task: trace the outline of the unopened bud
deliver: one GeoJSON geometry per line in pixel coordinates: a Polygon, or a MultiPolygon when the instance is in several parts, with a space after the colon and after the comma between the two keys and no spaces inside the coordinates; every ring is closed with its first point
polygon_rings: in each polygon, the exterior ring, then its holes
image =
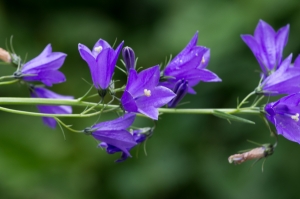
{"type": "Polygon", "coordinates": [[[9,53],[10,52],[8,52],[5,50],[1,48],[0,49],[0,60],[4,61],[5,62],[10,63],[11,61],[11,57],[9,53]]]}
{"type": "Polygon", "coordinates": [[[243,153],[232,155],[228,158],[229,163],[240,164],[248,160],[256,159],[259,160],[259,159],[267,157],[273,154],[274,150],[274,149],[273,145],[269,144],[265,144],[260,147],[255,148],[249,151],[243,153]]]}
{"type": "Polygon", "coordinates": [[[176,82],[178,83],[176,83],[174,88],[173,91],[176,95],[168,104],[168,106],[169,108],[173,108],[177,106],[177,105],[180,101],[186,94],[188,90],[188,81],[187,81],[183,79],[180,80],[176,82]]]}
{"type": "Polygon", "coordinates": [[[132,48],[131,48],[127,46],[123,48],[122,53],[123,59],[127,70],[128,72],[131,68],[134,69],[135,69],[135,54],[132,48]]]}

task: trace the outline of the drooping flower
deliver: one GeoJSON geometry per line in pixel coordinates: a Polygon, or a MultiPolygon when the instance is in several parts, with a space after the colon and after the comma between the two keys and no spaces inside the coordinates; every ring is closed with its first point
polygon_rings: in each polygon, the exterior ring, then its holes
{"type": "MultiPolygon", "coordinates": [[[[135,145],[137,145],[143,142],[149,137],[152,135],[153,131],[153,129],[151,128],[142,128],[140,129],[139,129],[131,131],[132,134],[137,144],[135,145]]],[[[107,142],[103,142],[99,144],[100,147],[106,149],[106,152],[109,154],[113,154],[117,152],[122,152],[121,157],[115,162],[120,162],[124,161],[129,157],[128,154],[123,152],[122,151],[122,150],[112,145],[105,143],[107,142]]],[[[128,148],[128,151],[130,151],[134,146],[130,148],[128,148]]]]}
{"type": "Polygon", "coordinates": [[[128,81],[124,92],[121,99],[122,106],[124,110],[130,112],[141,113],[155,120],[159,119],[158,118],[158,108],[166,104],[176,96],[171,90],[163,86],[159,86],[159,80],[160,76],[159,71],[159,66],[157,65],[142,71],[138,74],[134,69],[130,69],[129,74],[128,81]]]}
{"type": "Polygon", "coordinates": [[[241,35],[241,37],[251,50],[256,58],[262,70],[264,75],[267,76],[271,73],[279,68],[281,64],[282,60],[282,56],[283,50],[286,45],[288,40],[289,30],[289,25],[284,26],[276,32],[271,26],[262,20],[260,20],[255,30],[254,35],[241,35]]]}
{"type": "Polygon", "coordinates": [[[270,103],[265,106],[266,116],[266,117],[269,121],[275,125],[277,132],[279,135],[283,135],[286,139],[296,142],[300,144],[300,123],[299,119],[300,109],[300,93],[296,93],[289,95],[282,98],[275,102],[270,103]]]}
{"type": "MultiPolygon", "coordinates": [[[[200,81],[209,82],[217,82],[221,80],[216,74],[206,69],[210,59],[210,51],[208,48],[201,46],[197,46],[198,33],[197,31],[191,40],[183,50],[175,57],[171,61],[165,68],[163,72],[163,78],[167,81],[161,81],[160,85],[162,85],[169,88],[175,92],[175,88],[180,82],[185,81],[188,88],[186,93],[196,94],[195,90],[192,87],[196,86],[200,81]]],[[[176,106],[179,101],[174,105],[176,106]]]]}
{"type": "Polygon", "coordinates": [[[90,69],[91,74],[93,83],[98,92],[101,97],[105,96],[108,88],[109,88],[112,78],[113,74],[119,54],[122,48],[124,42],[122,41],[116,49],[115,51],[105,40],[99,39],[94,46],[92,50],[92,51],[84,45],[82,44],[78,44],[78,49],[81,56],[87,63],[90,69]]]}
{"type": "Polygon", "coordinates": [[[21,79],[25,81],[39,81],[46,85],[47,86],[51,86],[54,84],[60,83],[65,81],[66,79],[63,73],[57,70],[62,66],[67,55],[63,53],[59,52],[52,52],[52,48],[50,43],[45,48],[42,53],[33,59],[23,65],[14,73],[14,77],[17,78],[21,79]]]}
{"type": "Polygon", "coordinates": [[[127,70],[129,73],[130,68],[135,69],[135,54],[132,48],[131,48],[127,46],[123,48],[122,53],[123,59],[127,70]]]}
{"type": "Polygon", "coordinates": [[[291,64],[292,56],[293,55],[289,55],[284,61],[282,61],[278,69],[265,78],[263,80],[259,86],[256,90],[256,93],[260,93],[266,95],[270,95],[291,94],[299,92],[300,92],[300,55],[295,60],[294,64],[291,64]]]}
{"type": "MultiPolygon", "coordinates": [[[[137,144],[132,134],[128,132],[127,128],[131,126],[135,119],[135,114],[131,113],[128,113],[114,120],[99,123],[90,127],[85,129],[84,132],[85,134],[92,135],[93,137],[102,142],[98,145],[101,147],[103,142],[113,147],[114,147],[123,152],[128,156],[131,157],[131,156],[128,149],[132,148],[133,147],[137,144]]],[[[108,153],[110,153],[109,150],[108,153]]]]}
{"type": "MultiPolygon", "coordinates": [[[[59,99],[72,99],[75,97],[71,96],[68,96],[60,95],[49,90],[45,88],[40,87],[36,87],[32,85],[30,88],[30,93],[31,97],[36,98],[40,98],[59,99]]],[[[39,105],[37,106],[38,110],[42,113],[55,114],[71,114],[72,112],[72,108],[71,106],[61,105],[39,105]]],[[[43,122],[47,125],[52,128],[55,128],[57,123],[54,118],[48,117],[43,117],[43,122]]]]}

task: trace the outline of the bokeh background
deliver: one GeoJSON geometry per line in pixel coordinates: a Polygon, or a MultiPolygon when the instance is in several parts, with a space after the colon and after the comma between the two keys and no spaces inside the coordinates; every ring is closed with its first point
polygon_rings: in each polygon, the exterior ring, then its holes
{"type": "MultiPolygon", "coordinates": [[[[261,172],[262,160],[253,166],[251,161],[237,166],[229,164],[227,158],[240,150],[256,147],[246,139],[262,143],[270,143],[274,142],[262,120],[256,116],[244,116],[255,121],[256,125],[233,122],[230,124],[226,121],[210,115],[163,115],[159,121],[153,137],[147,143],[147,157],[143,150],[143,146],[132,150],[133,158],[117,165],[114,161],[120,154],[110,155],[96,147],[97,143],[91,137],[76,134],[66,131],[66,141],[59,128],[54,130],[44,126],[40,118],[0,112],[0,198],[44,199],[85,198],[134,199],[213,198],[248,199],[253,198],[299,198],[300,159],[300,146],[279,136],[279,144],[273,156],[269,157],[265,163],[264,172],[261,172]]],[[[114,0],[106,1],[99,0],[71,1],[47,0],[40,1],[28,0],[1,0],[0,5],[0,46],[3,47],[12,34],[15,51],[24,58],[27,54],[28,60],[38,55],[48,43],[52,43],[53,51],[67,52],[68,56],[61,70],[67,77],[67,82],[51,87],[55,92],[80,98],[90,87],[82,78],[91,82],[90,72],[86,64],[79,55],[77,48],[79,42],[91,47],[100,37],[112,44],[116,38],[120,41],[125,39],[125,45],[131,46],[139,57],[138,66],[148,67],[162,63],[171,54],[175,55],[182,50],[197,30],[199,31],[199,44],[211,48],[211,59],[208,68],[222,77],[223,83],[201,83],[195,88],[199,94],[186,96],[185,101],[190,101],[182,108],[235,108],[237,96],[241,99],[254,89],[259,80],[259,66],[251,52],[241,39],[240,34],[253,34],[259,19],[263,19],[277,29],[289,23],[291,27],[289,41],[283,56],[293,53],[295,58],[300,51],[300,4],[298,0],[259,0],[245,1],[235,0],[217,1],[192,0],[186,1],[133,0],[121,1],[114,0]]],[[[28,90],[22,85],[16,84],[8,86],[0,86],[0,96],[29,97],[28,90]]],[[[73,124],[75,129],[82,129],[93,124],[98,118],[64,119],[67,124],[73,124]]],[[[13,74],[14,69],[6,65],[0,65],[0,76],[13,74]]],[[[138,119],[134,125],[143,127],[151,124],[148,120],[138,119]]],[[[36,111],[35,106],[14,106],[18,109],[36,111]]],[[[118,70],[114,77],[124,82],[126,77],[118,70]]],[[[113,119],[115,115],[102,116],[100,120],[113,119]]],[[[81,108],[75,108],[74,112],[81,112],[81,108]]]]}

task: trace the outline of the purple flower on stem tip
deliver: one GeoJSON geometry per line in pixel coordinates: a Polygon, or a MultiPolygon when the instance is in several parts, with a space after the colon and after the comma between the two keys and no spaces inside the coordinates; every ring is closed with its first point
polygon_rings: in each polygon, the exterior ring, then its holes
{"type": "MultiPolygon", "coordinates": [[[[153,129],[149,128],[143,128],[141,129],[133,130],[132,133],[133,137],[137,144],[136,145],[141,143],[145,141],[146,139],[152,135],[153,131],[153,129]]],[[[113,154],[117,152],[121,152],[122,150],[116,147],[111,145],[104,142],[103,142],[98,145],[102,148],[105,148],[107,153],[109,154],[113,154]]],[[[116,162],[120,162],[124,161],[129,157],[126,153],[122,152],[120,159],[116,160],[116,162]]],[[[128,148],[128,151],[130,151],[134,146],[130,148],[128,148]]]]}
{"type": "Polygon", "coordinates": [[[262,20],[260,20],[255,30],[254,35],[241,35],[241,37],[251,50],[256,58],[265,76],[268,76],[271,72],[276,70],[280,67],[282,60],[282,56],[283,50],[286,45],[288,40],[289,30],[289,24],[283,27],[276,32],[271,26],[262,20]]]}
{"type": "MultiPolygon", "coordinates": [[[[99,140],[103,143],[104,142],[109,145],[116,148],[121,151],[125,153],[127,156],[131,157],[131,156],[128,149],[129,149],[136,145],[137,144],[132,134],[127,131],[126,129],[130,127],[134,121],[135,119],[135,114],[129,113],[125,114],[125,115],[118,118],[114,120],[103,122],[97,124],[85,129],[84,132],[87,134],[91,134],[95,139],[99,140]]],[[[100,143],[99,146],[101,147],[103,144],[100,143]]],[[[112,153],[109,150],[108,153],[112,153]]]]}
{"type": "MultiPolygon", "coordinates": [[[[30,93],[31,97],[36,98],[40,98],[59,99],[72,99],[75,97],[71,96],[68,96],[60,95],[49,90],[45,88],[31,86],[30,89],[30,93]]],[[[38,110],[42,113],[55,114],[71,114],[72,112],[72,108],[71,106],[59,105],[39,105],[37,106],[38,110]]],[[[54,118],[48,117],[43,117],[43,122],[47,125],[52,128],[55,128],[57,123],[54,118]]]]}
{"type": "Polygon", "coordinates": [[[200,81],[209,82],[217,82],[221,80],[216,74],[206,69],[210,59],[210,51],[208,48],[201,46],[197,46],[198,33],[197,31],[191,40],[183,50],[175,57],[171,61],[166,67],[163,72],[163,76],[165,77],[166,81],[159,83],[162,85],[171,89],[175,92],[175,88],[179,81],[186,81],[187,89],[187,93],[196,94],[195,90],[192,87],[196,86],[200,81]]]}
{"type": "Polygon", "coordinates": [[[65,81],[66,79],[63,73],[57,70],[62,66],[67,55],[63,53],[59,52],[52,52],[52,49],[51,44],[48,44],[40,55],[26,63],[20,69],[14,73],[15,78],[21,78],[25,81],[39,81],[41,82],[47,86],[52,86],[52,84],[55,84],[60,83],[65,81]]]}
{"type": "Polygon", "coordinates": [[[159,119],[158,118],[158,108],[166,104],[176,96],[171,90],[163,86],[158,86],[160,77],[159,66],[153,66],[153,67],[146,69],[142,71],[138,74],[134,69],[130,69],[129,74],[128,81],[124,92],[121,98],[122,107],[126,111],[130,112],[141,113],[155,120],[159,119]]]}
{"type": "Polygon", "coordinates": [[[295,60],[294,64],[291,64],[292,56],[293,55],[289,55],[285,60],[281,62],[278,69],[272,73],[264,79],[256,90],[256,93],[261,93],[265,95],[269,95],[290,94],[300,92],[300,81],[299,83],[300,75],[300,54],[295,60]]]}
{"type": "Polygon", "coordinates": [[[82,44],[78,44],[78,49],[81,56],[87,63],[90,69],[91,74],[93,83],[95,87],[98,91],[100,96],[104,97],[109,86],[111,82],[113,73],[115,68],[118,57],[121,50],[124,42],[122,41],[116,49],[115,51],[105,40],[99,39],[94,46],[92,50],[92,51],[84,45],[82,44]]]}
{"type": "Polygon", "coordinates": [[[275,102],[270,103],[265,106],[266,116],[269,121],[274,124],[276,128],[279,135],[283,135],[286,139],[296,142],[300,144],[300,130],[299,132],[300,126],[299,116],[300,112],[300,93],[296,93],[284,97],[275,102]]]}

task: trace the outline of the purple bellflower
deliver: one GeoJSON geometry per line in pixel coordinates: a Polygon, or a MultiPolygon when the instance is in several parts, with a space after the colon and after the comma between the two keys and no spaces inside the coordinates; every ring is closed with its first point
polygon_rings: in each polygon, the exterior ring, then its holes
{"type": "MultiPolygon", "coordinates": [[[[59,99],[72,99],[75,97],[71,96],[68,96],[60,95],[49,90],[45,88],[31,86],[30,89],[30,93],[31,97],[36,98],[40,98],[59,99]]],[[[37,106],[38,110],[42,113],[55,114],[71,114],[72,112],[72,108],[71,106],[61,105],[39,105],[37,106]]],[[[43,117],[43,122],[47,125],[52,128],[54,128],[56,127],[56,123],[55,119],[48,117],[43,117]]]]}
{"type": "MultiPolygon", "coordinates": [[[[152,133],[153,129],[149,128],[141,128],[143,129],[139,129],[131,131],[133,137],[137,144],[135,145],[137,145],[143,142],[149,137],[153,134],[152,133]]],[[[129,157],[128,154],[123,152],[122,151],[122,150],[112,145],[105,143],[107,142],[103,142],[99,144],[100,147],[106,149],[106,152],[109,154],[113,154],[117,152],[122,152],[121,157],[115,162],[120,162],[124,161],[129,157]]],[[[130,148],[128,148],[128,151],[130,151],[134,146],[130,148]]]]}
{"type": "Polygon", "coordinates": [[[78,49],[81,56],[87,63],[90,69],[91,74],[93,83],[95,87],[98,91],[100,97],[104,97],[106,94],[111,82],[113,74],[119,54],[122,48],[124,42],[122,41],[116,49],[115,51],[105,40],[99,39],[94,46],[92,50],[92,51],[84,45],[82,44],[78,44],[78,49]]]}
{"type": "Polygon", "coordinates": [[[289,95],[282,98],[275,102],[270,103],[265,106],[266,116],[269,121],[274,124],[276,128],[279,135],[283,135],[286,139],[296,142],[300,144],[300,130],[299,132],[300,126],[299,116],[300,112],[300,93],[295,93],[290,95],[289,95]]]}
{"type": "MultiPolygon", "coordinates": [[[[170,62],[165,68],[163,72],[164,79],[167,81],[161,81],[160,85],[164,86],[171,89],[175,92],[176,85],[183,81],[186,81],[187,90],[188,91],[184,93],[196,94],[195,90],[192,87],[196,86],[200,81],[209,82],[217,82],[221,80],[216,74],[206,69],[210,59],[210,51],[208,48],[201,46],[197,46],[198,33],[197,31],[191,40],[183,50],[175,57],[170,62]]],[[[171,107],[175,107],[179,101],[178,99],[175,104],[174,102],[171,107]]],[[[184,95],[180,97],[182,99],[184,95]]]]}
{"type": "Polygon", "coordinates": [[[47,86],[52,86],[52,84],[55,84],[60,83],[65,81],[66,79],[63,73],[57,70],[62,66],[66,57],[66,54],[59,52],[52,52],[52,48],[50,43],[45,48],[42,53],[33,59],[23,65],[19,70],[14,73],[14,77],[23,79],[25,81],[39,81],[46,85],[47,86]]]}
{"type": "Polygon", "coordinates": [[[300,81],[299,83],[300,75],[300,54],[295,60],[294,64],[291,64],[292,56],[293,55],[289,55],[285,60],[281,62],[278,69],[265,78],[263,80],[257,89],[255,90],[257,94],[261,93],[265,95],[270,95],[291,94],[295,93],[300,92],[300,81]]]}
{"type": "Polygon", "coordinates": [[[260,20],[255,30],[254,35],[241,35],[242,40],[246,43],[253,53],[257,60],[263,72],[264,76],[267,76],[278,69],[280,67],[282,60],[282,56],[283,50],[286,45],[288,40],[289,30],[289,25],[284,26],[276,32],[271,26],[262,20],[260,20]]]}
{"type": "Polygon", "coordinates": [[[130,69],[127,84],[124,92],[121,98],[122,107],[125,111],[130,112],[141,113],[155,120],[159,119],[158,118],[158,108],[166,104],[173,99],[176,95],[169,89],[163,86],[158,86],[160,77],[159,66],[157,65],[142,71],[138,74],[134,69],[130,69]]]}
{"type": "MultiPolygon", "coordinates": [[[[86,134],[91,135],[96,139],[106,143],[106,144],[110,146],[114,149],[116,148],[126,154],[126,156],[131,157],[131,156],[128,149],[132,148],[133,147],[137,144],[132,134],[125,130],[131,126],[135,119],[135,114],[131,113],[128,113],[114,120],[99,123],[90,127],[85,129],[84,132],[86,134]]],[[[99,145],[101,148],[103,144],[100,143],[99,145]]],[[[110,150],[106,151],[111,154],[110,150]]]]}

